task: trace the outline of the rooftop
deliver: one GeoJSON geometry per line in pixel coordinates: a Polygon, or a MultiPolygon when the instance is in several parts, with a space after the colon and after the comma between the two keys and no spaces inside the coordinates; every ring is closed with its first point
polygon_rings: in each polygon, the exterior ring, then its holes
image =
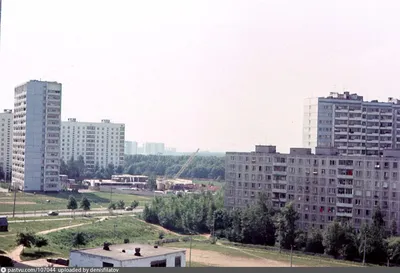
{"type": "Polygon", "coordinates": [[[127,260],[140,259],[157,256],[176,253],[187,252],[184,249],[160,247],[156,248],[152,245],[140,244],[136,244],[132,243],[130,244],[126,244],[110,245],[109,248],[111,250],[104,250],[103,247],[92,248],[86,249],[72,250],[71,253],[78,253],[97,256],[101,257],[110,258],[121,261],[127,260]],[[141,256],[135,256],[135,248],[140,248],[140,252],[141,256]]]}

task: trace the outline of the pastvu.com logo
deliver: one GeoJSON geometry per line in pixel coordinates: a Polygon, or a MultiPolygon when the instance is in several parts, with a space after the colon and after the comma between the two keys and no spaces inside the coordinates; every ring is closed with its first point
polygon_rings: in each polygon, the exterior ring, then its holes
{"type": "Polygon", "coordinates": [[[7,270],[5,269],[7,268],[1,267],[0,269],[0,273],[6,273],[7,270]]]}

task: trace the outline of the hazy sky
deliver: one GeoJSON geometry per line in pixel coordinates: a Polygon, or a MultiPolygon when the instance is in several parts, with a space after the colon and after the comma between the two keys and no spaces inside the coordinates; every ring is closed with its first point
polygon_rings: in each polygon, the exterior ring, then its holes
{"type": "Polygon", "coordinates": [[[197,149],[218,151],[235,150],[244,151],[251,150],[255,144],[276,144],[281,151],[286,151],[289,147],[301,145],[303,99],[312,96],[325,96],[335,88],[341,92],[345,88],[371,99],[386,100],[389,96],[400,97],[399,70],[400,30],[400,1],[337,0],[333,1],[309,0],[298,1],[214,0],[153,1],[149,0],[3,0],[0,60],[0,109],[13,107],[13,91],[15,86],[31,79],[54,80],[63,83],[62,118],[74,117],[82,121],[97,121],[106,118],[127,124],[127,140],[163,142],[182,151],[191,151],[197,149]]]}

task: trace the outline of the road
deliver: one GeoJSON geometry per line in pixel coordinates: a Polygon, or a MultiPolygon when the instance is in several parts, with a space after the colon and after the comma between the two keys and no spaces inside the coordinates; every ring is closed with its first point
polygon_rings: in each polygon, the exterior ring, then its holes
{"type": "MultiPolygon", "coordinates": [[[[26,217],[52,217],[47,215],[48,211],[36,211],[36,213],[24,213],[26,214],[17,213],[16,212],[15,217],[21,218],[26,217]]],[[[103,210],[96,210],[84,212],[80,211],[75,211],[75,216],[78,216],[86,214],[87,215],[105,214],[109,213],[109,210],[105,209],[103,210]]],[[[143,211],[143,209],[139,208],[131,211],[119,210],[114,210],[113,213],[118,214],[126,214],[139,213],[143,211]]],[[[59,212],[59,216],[71,216],[71,212],[59,212]]],[[[12,213],[7,213],[9,214],[2,214],[2,216],[5,216],[9,218],[12,218],[12,213]]]]}

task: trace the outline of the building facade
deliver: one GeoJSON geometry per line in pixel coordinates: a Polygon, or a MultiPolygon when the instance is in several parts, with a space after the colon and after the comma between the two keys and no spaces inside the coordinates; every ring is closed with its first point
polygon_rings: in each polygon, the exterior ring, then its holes
{"type": "Polygon", "coordinates": [[[138,154],[138,143],[134,141],[125,141],[125,154],[128,155],[134,155],[138,154]]]}
{"type": "Polygon", "coordinates": [[[12,142],[13,120],[13,115],[12,110],[5,109],[3,113],[0,113],[0,166],[1,170],[0,171],[4,177],[0,178],[8,182],[11,180],[12,160],[12,142]]]}
{"type": "Polygon", "coordinates": [[[163,143],[144,143],[143,146],[143,153],[146,155],[154,155],[165,154],[165,144],[163,143]]]}
{"type": "Polygon", "coordinates": [[[66,162],[72,158],[77,159],[82,155],[86,168],[93,170],[97,164],[100,167],[106,167],[111,163],[115,166],[123,165],[124,161],[125,125],[120,123],[111,123],[110,120],[105,119],[100,122],[78,122],[75,118],[71,118],[67,121],[63,121],[61,131],[61,158],[66,162]]]}
{"type": "Polygon", "coordinates": [[[14,99],[13,131],[12,162],[12,184],[20,189],[24,191],[60,191],[59,177],[60,165],[60,133],[61,111],[62,84],[55,82],[46,82],[33,80],[15,88],[14,99]]]}
{"type": "Polygon", "coordinates": [[[96,248],[88,249],[74,250],[70,252],[69,266],[72,267],[186,267],[186,250],[161,247],[157,247],[149,245],[129,244],[122,244],[120,245],[113,245],[96,248]]]}
{"type": "Polygon", "coordinates": [[[328,224],[336,219],[350,221],[357,231],[363,222],[370,222],[374,209],[379,205],[385,216],[385,221],[388,228],[395,220],[400,231],[399,215],[400,211],[400,185],[399,181],[400,171],[400,150],[387,150],[382,157],[374,156],[340,156],[336,148],[316,148],[316,154],[312,154],[310,148],[292,148],[289,154],[281,154],[276,152],[275,146],[256,146],[255,151],[246,153],[230,152],[226,153],[225,204],[226,208],[241,207],[256,203],[259,192],[266,192],[270,204],[276,208],[282,207],[289,202],[293,202],[300,217],[298,224],[300,229],[307,230],[312,227],[322,229],[328,224]]]}
{"type": "Polygon", "coordinates": [[[345,92],[342,94],[336,93],[332,93],[327,97],[306,99],[304,106],[303,147],[310,148],[314,151],[316,146],[325,147],[337,147],[340,154],[347,155],[381,155],[384,149],[395,149],[400,148],[400,101],[389,97],[388,102],[368,101],[364,101],[362,96],[345,92]]]}

